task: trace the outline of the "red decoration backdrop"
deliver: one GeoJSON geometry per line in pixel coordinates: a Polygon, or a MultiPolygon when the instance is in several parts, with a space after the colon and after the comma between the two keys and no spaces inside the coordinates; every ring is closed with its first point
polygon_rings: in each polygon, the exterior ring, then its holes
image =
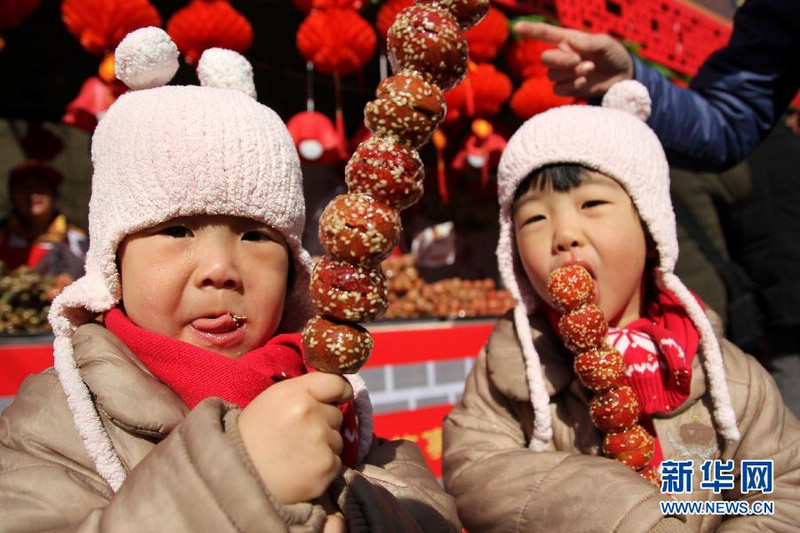
{"type": "Polygon", "coordinates": [[[252,27],[248,20],[225,0],[193,0],[188,6],[176,12],[167,23],[167,31],[183,55],[186,62],[191,65],[195,65],[204,51],[209,48],[219,47],[233,50],[242,54],[251,46],[253,39],[253,32],[252,27]]]}
{"type": "Polygon", "coordinates": [[[62,4],[62,18],[71,34],[77,38],[84,49],[93,54],[104,54],[113,51],[128,32],[147,26],[161,26],[162,20],[154,6],[147,0],[64,0],[62,4]]]}
{"type": "Polygon", "coordinates": [[[361,68],[372,56],[375,50],[377,41],[374,30],[370,24],[353,10],[337,8],[321,10],[314,10],[301,24],[297,32],[296,45],[305,59],[312,62],[319,72],[326,75],[331,75],[335,72],[342,76],[346,76],[361,68]]]}

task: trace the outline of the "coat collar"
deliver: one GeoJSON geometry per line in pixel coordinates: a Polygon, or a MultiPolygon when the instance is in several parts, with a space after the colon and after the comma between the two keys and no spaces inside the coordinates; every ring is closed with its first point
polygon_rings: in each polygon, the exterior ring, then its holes
{"type": "Polygon", "coordinates": [[[74,357],[82,378],[92,392],[98,410],[106,415],[118,426],[130,432],[152,437],[165,437],[185,416],[189,409],[176,394],[150,374],[138,362],[134,354],[114,335],[99,324],[87,324],[78,328],[73,338],[74,357]]]}

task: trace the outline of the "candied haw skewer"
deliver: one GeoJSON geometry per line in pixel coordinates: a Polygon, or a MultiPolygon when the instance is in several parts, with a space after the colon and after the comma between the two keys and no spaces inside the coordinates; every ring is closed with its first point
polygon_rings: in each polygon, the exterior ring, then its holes
{"type": "Polygon", "coordinates": [[[369,358],[373,342],[369,332],[357,323],[374,320],[387,309],[386,280],[379,261],[386,257],[397,243],[401,229],[399,211],[413,205],[423,196],[424,171],[417,149],[426,143],[445,116],[446,106],[443,92],[457,86],[467,73],[468,48],[463,31],[475,25],[489,12],[489,0],[420,0],[418,4],[402,10],[387,34],[387,52],[394,74],[381,82],[376,91],[376,99],[365,106],[365,123],[374,135],[359,145],[348,162],[345,171],[348,193],[333,199],[326,207],[320,219],[319,238],[328,255],[320,260],[312,273],[310,292],[312,300],[321,313],[307,322],[302,333],[306,362],[318,371],[341,374],[356,372],[369,358]]]}
{"type": "Polygon", "coordinates": [[[640,409],[633,390],[624,379],[625,364],[621,355],[615,348],[608,346],[605,340],[608,328],[603,312],[595,302],[595,288],[594,281],[588,271],[580,265],[570,265],[554,270],[548,280],[548,292],[553,305],[562,315],[559,320],[558,327],[566,347],[575,354],[574,369],[581,383],[594,393],[589,405],[590,415],[595,426],[604,432],[603,451],[605,455],[621,462],[639,473],[647,480],[658,485],[658,473],[648,466],[654,454],[654,439],[638,422],[640,409]]]}

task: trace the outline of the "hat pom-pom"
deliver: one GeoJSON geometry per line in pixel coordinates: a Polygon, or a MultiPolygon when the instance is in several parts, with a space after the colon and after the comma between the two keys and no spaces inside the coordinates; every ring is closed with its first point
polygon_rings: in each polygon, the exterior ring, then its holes
{"type": "Polygon", "coordinates": [[[129,33],[118,45],[115,52],[115,71],[116,77],[132,90],[146,89],[166,85],[173,77],[179,68],[178,59],[179,53],[176,45],[165,31],[157,27],[145,27],[129,33]]]}
{"type": "Polygon", "coordinates": [[[202,86],[232,89],[240,91],[255,99],[256,95],[252,66],[246,58],[233,50],[218,48],[210,48],[204,51],[198,63],[197,74],[202,86]]]}
{"type": "Polygon", "coordinates": [[[649,117],[651,112],[651,99],[647,89],[644,85],[635,80],[626,80],[613,84],[603,98],[602,103],[603,107],[616,109],[630,113],[634,115],[645,122],[649,117]]]}

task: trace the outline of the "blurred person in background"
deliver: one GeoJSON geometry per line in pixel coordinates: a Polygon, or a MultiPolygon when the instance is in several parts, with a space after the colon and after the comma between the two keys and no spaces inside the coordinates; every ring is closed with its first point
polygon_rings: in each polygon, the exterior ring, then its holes
{"type": "Polygon", "coordinates": [[[72,223],[56,206],[60,184],[63,180],[61,173],[51,166],[38,160],[27,160],[9,172],[9,195],[12,205],[11,213],[0,221],[0,258],[10,271],[24,265],[44,275],[68,274],[73,280],[83,275],[85,257],[88,246],[88,237],[84,231],[72,223]]]}

